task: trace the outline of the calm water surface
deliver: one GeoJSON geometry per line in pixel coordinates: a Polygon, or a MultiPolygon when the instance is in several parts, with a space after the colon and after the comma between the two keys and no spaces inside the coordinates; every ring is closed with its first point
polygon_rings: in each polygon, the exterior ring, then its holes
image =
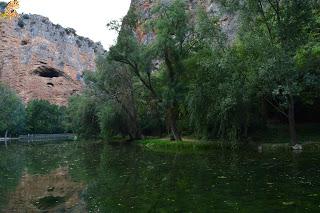
{"type": "Polygon", "coordinates": [[[4,212],[133,212],[303,212],[320,212],[320,153],[286,153],[262,154],[251,152],[230,152],[218,151],[200,155],[184,154],[166,154],[150,152],[133,145],[116,147],[95,143],[81,144],[71,143],[48,144],[35,146],[21,146],[13,145],[6,149],[1,145],[0,150],[0,209],[4,212]]]}

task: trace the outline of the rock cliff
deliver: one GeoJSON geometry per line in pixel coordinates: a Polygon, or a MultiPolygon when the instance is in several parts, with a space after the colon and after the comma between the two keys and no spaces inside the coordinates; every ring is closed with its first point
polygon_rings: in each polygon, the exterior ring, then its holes
{"type": "MultiPolygon", "coordinates": [[[[219,19],[220,25],[222,30],[227,36],[229,40],[233,40],[236,36],[238,27],[238,20],[239,14],[233,13],[224,8],[221,3],[221,0],[185,0],[187,3],[189,8],[188,9],[191,13],[195,14],[199,5],[206,10],[210,15],[215,16],[219,19]]],[[[165,3],[173,0],[131,0],[131,9],[133,9],[137,12],[139,19],[139,24],[136,33],[140,41],[144,42],[148,42],[152,40],[154,35],[150,34],[146,34],[143,29],[143,24],[146,20],[151,18],[151,10],[154,6],[160,2],[165,3]]]]}
{"type": "Polygon", "coordinates": [[[65,105],[71,95],[80,92],[83,86],[82,77],[83,70],[95,70],[95,56],[104,52],[103,46],[99,43],[95,43],[89,39],[77,35],[74,29],[68,28],[66,29],[58,25],[51,23],[48,18],[37,15],[29,15],[25,14],[14,20],[4,19],[0,20],[0,81],[13,89],[20,95],[24,102],[28,102],[34,99],[44,99],[59,105],[65,105]]]}

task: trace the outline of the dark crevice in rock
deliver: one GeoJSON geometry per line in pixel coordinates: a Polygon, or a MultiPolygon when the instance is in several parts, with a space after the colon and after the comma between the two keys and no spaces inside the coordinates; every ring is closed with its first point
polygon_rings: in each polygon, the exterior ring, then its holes
{"type": "Polygon", "coordinates": [[[80,91],[78,90],[72,90],[71,95],[71,96],[76,94],[80,91]]]}
{"type": "Polygon", "coordinates": [[[47,87],[54,87],[54,84],[50,82],[46,84],[49,86],[47,87]]]}
{"type": "Polygon", "coordinates": [[[49,78],[53,78],[62,77],[64,76],[63,72],[54,68],[45,66],[41,66],[39,67],[33,71],[33,73],[41,77],[49,78]]]}
{"type": "Polygon", "coordinates": [[[22,40],[21,43],[21,45],[27,45],[29,42],[26,40],[22,40]]]}

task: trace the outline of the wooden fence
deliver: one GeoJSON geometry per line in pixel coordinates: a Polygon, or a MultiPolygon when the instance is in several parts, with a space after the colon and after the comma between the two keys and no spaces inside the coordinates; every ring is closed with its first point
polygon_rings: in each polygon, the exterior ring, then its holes
{"type": "Polygon", "coordinates": [[[17,138],[0,138],[0,144],[5,144],[7,147],[7,143],[12,141],[16,141],[18,143],[22,143],[39,142],[54,141],[58,141],[75,140],[76,138],[77,137],[73,134],[29,134],[27,135],[22,135],[17,138]]]}
{"type": "Polygon", "coordinates": [[[48,141],[56,141],[69,140],[73,140],[75,139],[75,135],[73,134],[30,134],[26,135],[22,135],[18,137],[19,142],[31,142],[48,141]]]}

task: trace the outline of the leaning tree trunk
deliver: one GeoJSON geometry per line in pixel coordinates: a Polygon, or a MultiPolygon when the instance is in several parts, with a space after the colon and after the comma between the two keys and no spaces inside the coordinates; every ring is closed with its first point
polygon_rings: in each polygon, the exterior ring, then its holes
{"type": "Polygon", "coordinates": [[[129,125],[129,129],[131,129],[132,137],[133,135],[133,140],[138,140],[142,138],[141,130],[139,126],[139,123],[137,114],[137,110],[133,93],[133,89],[131,87],[130,95],[131,103],[131,107],[129,102],[129,109],[130,107],[129,114],[129,119],[131,120],[131,124],[129,125]]]}
{"type": "Polygon", "coordinates": [[[298,144],[296,129],[295,114],[294,103],[294,99],[292,95],[289,95],[289,104],[288,117],[289,125],[290,135],[291,145],[294,146],[297,144],[298,144]]]}

